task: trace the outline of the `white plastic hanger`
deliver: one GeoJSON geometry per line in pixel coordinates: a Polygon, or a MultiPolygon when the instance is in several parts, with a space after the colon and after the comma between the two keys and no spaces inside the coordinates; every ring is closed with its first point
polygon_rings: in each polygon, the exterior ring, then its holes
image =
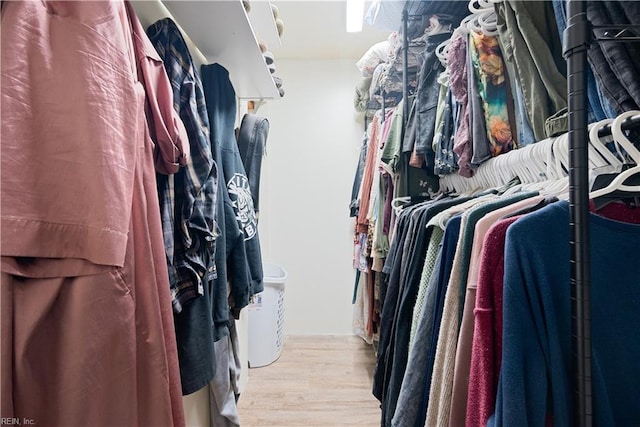
{"type": "Polygon", "coordinates": [[[640,115],[640,111],[631,110],[623,113],[616,117],[611,124],[612,135],[615,143],[620,145],[626,152],[628,156],[635,164],[631,167],[621,172],[610,184],[603,188],[590,192],[589,197],[593,199],[599,197],[609,194],[615,191],[640,192],[640,185],[635,186],[631,185],[625,185],[624,182],[633,175],[640,173],[640,152],[626,136],[622,130],[622,125],[625,120],[634,116],[640,115]]]}
{"type": "Polygon", "coordinates": [[[523,185],[523,188],[530,191],[537,191],[543,195],[552,195],[559,196],[567,191],[568,187],[568,177],[562,174],[564,173],[563,168],[557,169],[558,165],[554,158],[554,146],[559,143],[561,146],[563,141],[559,138],[548,138],[519,150],[531,149],[529,155],[520,159],[530,165],[530,170],[533,174],[532,178],[534,182],[523,185]]]}
{"type": "Polygon", "coordinates": [[[600,175],[604,175],[617,174],[621,172],[624,164],[622,160],[623,156],[619,151],[619,145],[614,144],[619,156],[618,158],[606,145],[606,141],[602,139],[605,138],[610,142],[612,141],[612,136],[601,137],[597,134],[603,127],[612,123],[614,119],[606,119],[599,122],[592,124],[589,130],[589,155],[590,163],[589,178],[590,186],[593,190],[593,184],[600,175]]]}
{"type": "Polygon", "coordinates": [[[561,138],[560,144],[568,141],[568,135],[564,134],[557,138],[549,138],[544,140],[545,146],[547,169],[546,173],[550,180],[544,183],[543,184],[540,191],[541,194],[550,195],[554,195],[565,200],[568,196],[569,182],[567,173],[561,163],[554,158],[554,146],[559,143],[557,141],[561,138]]]}
{"type": "Polygon", "coordinates": [[[545,146],[546,157],[546,161],[548,166],[548,174],[551,179],[556,180],[563,178],[567,176],[564,170],[560,165],[556,158],[554,152],[554,145],[556,142],[557,138],[550,138],[543,140],[549,142],[545,146]]]}
{"type": "MultiPolygon", "coordinates": [[[[536,144],[532,144],[527,157],[524,152],[519,159],[522,162],[525,169],[528,173],[528,177],[527,182],[530,183],[527,188],[534,188],[539,189],[540,183],[546,179],[546,172],[547,166],[542,157],[538,154],[536,144]]],[[[518,150],[522,151],[523,149],[518,150]]]]}
{"type": "Polygon", "coordinates": [[[471,32],[482,34],[482,27],[480,26],[479,19],[479,14],[472,14],[470,19],[469,20],[466,24],[468,31],[471,32]]]}
{"type": "MultiPolygon", "coordinates": [[[[589,132],[589,139],[590,143],[607,162],[611,167],[611,172],[607,173],[617,173],[621,172],[623,164],[622,160],[611,152],[605,144],[605,141],[597,134],[603,127],[612,123],[614,119],[605,119],[592,125],[589,132]]],[[[616,143],[616,149],[618,146],[616,143]]]]}
{"type": "Polygon", "coordinates": [[[481,12],[483,12],[490,9],[493,10],[493,4],[486,0],[470,0],[468,6],[469,11],[473,14],[477,14],[481,12]]]}
{"type": "Polygon", "coordinates": [[[458,27],[455,28],[452,34],[452,39],[458,36],[459,34],[466,35],[469,33],[468,26],[468,22],[472,19],[474,15],[473,14],[469,14],[462,19],[458,27]]]}
{"type": "Polygon", "coordinates": [[[396,212],[395,213],[397,217],[403,209],[404,208],[404,204],[410,202],[412,197],[408,196],[401,196],[393,199],[392,198],[391,205],[392,209],[396,212]]]}
{"type": "Polygon", "coordinates": [[[478,179],[478,188],[492,188],[496,186],[496,181],[492,172],[492,163],[487,162],[485,167],[479,166],[476,170],[476,175],[478,179]]]}
{"type": "MultiPolygon", "coordinates": [[[[503,181],[505,181],[505,184],[515,177],[519,177],[522,173],[520,171],[519,161],[516,157],[516,152],[512,152],[514,153],[504,155],[504,163],[499,162],[497,166],[501,169],[498,173],[503,177],[503,181]]],[[[501,155],[496,158],[500,159],[501,155]]]]}
{"type": "Polygon", "coordinates": [[[501,187],[505,186],[508,182],[514,178],[514,177],[510,170],[507,166],[508,162],[508,158],[505,156],[498,156],[490,160],[491,164],[491,170],[492,182],[494,187],[501,187]]]}
{"type": "Polygon", "coordinates": [[[513,167],[522,184],[528,184],[536,181],[534,175],[530,170],[529,166],[533,159],[530,153],[533,149],[524,147],[526,148],[514,151],[512,156],[513,162],[513,167]]]}
{"type": "Polygon", "coordinates": [[[497,30],[497,16],[493,9],[480,13],[478,17],[478,22],[481,28],[483,33],[488,36],[496,36],[499,34],[497,30]]]}
{"type": "Polygon", "coordinates": [[[553,155],[556,164],[556,168],[562,176],[568,176],[569,167],[568,144],[568,134],[566,133],[557,137],[555,142],[553,145],[553,155]]]}
{"type": "Polygon", "coordinates": [[[451,39],[447,39],[438,45],[435,50],[436,57],[440,60],[441,64],[445,67],[447,66],[447,57],[449,45],[451,39]]]}
{"type": "Polygon", "coordinates": [[[548,169],[549,171],[549,166],[547,162],[547,157],[546,153],[543,149],[545,148],[544,143],[542,144],[537,143],[532,145],[532,159],[533,171],[535,175],[534,178],[536,182],[542,182],[550,179],[548,169]]]}
{"type": "Polygon", "coordinates": [[[534,158],[537,165],[537,177],[540,182],[554,179],[555,177],[552,172],[552,168],[550,164],[549,152],[552,141],[548,138],[532,145],[532,157],[534,158]]]}

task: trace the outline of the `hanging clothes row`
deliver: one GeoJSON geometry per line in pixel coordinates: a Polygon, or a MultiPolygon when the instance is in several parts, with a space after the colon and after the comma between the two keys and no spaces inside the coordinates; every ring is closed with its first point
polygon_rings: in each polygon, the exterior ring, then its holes
{"type": "MultiPolygon", "coordinates": [[[[565,27],[563,0],[552,2],[471,2],[468,10],[472,12],[462,19],[452,15],[430,15],[415,19],[409,35],[412,41],[420,40],[424,49],[421,55],[409,54],[409,61],[419,69],[407,100],[400,100],[389,117],[384,107],[377,120],[396,122],[395,133],[376,144],[384,149],[389,160],[380,164],[388,166],[388,176],[382,182],[393,182],[393,187],[387,186],[380,191],[364,191],[365,195],[384,198],[379,204],[390,213],[392,200],[402,197],[424,197],[438,193],[440,185],[446,185],[445,191],[469,186],[461,177],[471,178],[481,164],[498,155],[566,131],[566,66],[562,57],[560,36],[565,27]],[[401,109],[409,112],[406,119],[401,109]]],[[[624,70],[638,72],[633,47],[629,44],[603,54],[611,60],[622,65],[620,69],[607,71],[602,67],[589,81],[589,122],[613,117],[622,112],[623,108],[613,108],[614,100],[638,98],[624,70]],[[615,95],[609,93],[611,79],[619,82],[615,95]]],[[[356,64],[366,77],[378,69],[394,68],[402,56],[397,53],[401,47],[394,32],[387,41],[376,44],[356,64]]],[[[637,22],[640,17],[640,6],[631,2],[606,2],[589,8],[589,17],[596,14],[603,15],[603,6],[609,19],[592,17],[599,22],[637,22]]],[[[356,217],[359,204],[363,203],[355,190],[361,187],[361,175],[355,174],[351,204],[351,215],[356,217]]],[[[369,130],[364,134],[364,140],[382,135],[369,130]]],[[[372,80],[370,88],[381,87],[384,79],[376,84],[372,80]]],[[[412,10],[420,10],[421,6],[411,3],[412,10]]],[[[376,168],[373,152],[370,167],[376,168]]],[[[600,51],[592,46],[593,54],[594,58],[600,51]]],[[[593,60],[588,76],[597,64],[593,60]]],[[[361,236],[355,236],[355,241],[366,240],[361,236]]],[[[414,74],[411,67],[407,67],[410,76],[414,74]]],[[[368,206],[378,206],[373,200],[368,206]]],[[[360,233],[366,227],[361,222],[360,233]]]]}
{"type": "MultiPolygon", "coordinates": [[[[439,39],[440,32],[429,33],[435,22],[450,22],[450,16],[430,15],[424,19],[426,40],[415,92],[398,104],[410,103],[407,127],[398,126],[399,144],[386,137],[377,143],[386,154],[363,151],[362,158],[372,161],[372,171],[384,171],[394,186],[360,191],[351,204],[356,211],[354,266],[357,272],[354,311],[354,332],[378,346],[373,392],[382,405],[381,425],[486,425],[492,415],[491,425],[539,425],[552,420],[560,425],[571,425],[571,339],[569,281],[568,173],[569,165],[566,108],[566,67],[560,41],[565,25],[564,2],[479,1],[469,3],[469,14],[449,29],[448,35],[439,39]],[[428,190],[399,185],[415,169],[437,180],[428,190]],[[549,380],[546,389],[533,389],[535,374],[526,374],[532,359],[549,380]],[[542,348],[537,354],[526,339],[543,325],[547,326],[536,337],[542,348]],[[524,299],[530,311],[513,309],[523,302],[522,292],[545,296],[538,300],[524,299]],[[513,290],[519,302],[502,311],[503,297],[513,290]],[[503,370],[501,363],[514,348],[516,353],[503,370]],[[543,239],[545,220],[555,230],[543,239]],[[404,149],[389,156],[387,144],[404,149]],[[370,210],[366,215],[356,209],[364,202],[370,210]],[[527,254],[529,258],[514,258],[513,253],[527,254]],[[378,250],[377,242],[385,242],[384,250],[378,250]]],[[[594,192],[592,223],[604,245],[618,226],[627,233],[624,249],[638,244],[638,216],[634,198],[605,187],[612,179],[628,191],[638,191],[629,179],[638,164],[632,147],[619,131],[615,142],[593,138],[589,148],[594,192]]],[[[637,70],[632,47],[620,45],[609,53],[590,48],[589,92],[589,120],[594,130],[626,116],[619,100],[636,99],[626,71],[637,70]],[[618,70],[597,65],[598,54],[622,63],[618,70]]],[[[600,398],[597,417],[604,425],[624,425],[638,414],[609,402],[611,393],[639,396],[638,389],[610,370],[616,357],[605,348],[620,346],[620,338],[608,342],[603,330],[606,319],[599,318],[598,336],[599,356],[604,370],[595,387],[600,398]]],[[[638,23],[638,4],[614,2],[589,2],[589,20],[605,23],[638,23]]],[[[632,270],[626,278],[627,286],[601,300],[612,309],[623,294],[637,295],[630,259],[620,256],[615,268],[632,270]]],[[[631,308],[620,305],[626,322],[637,326],[638,321],[631,308]]],[[[623,357],[638,357],[639,349],[631,346],[622,352],[623,357]]],[[[622,363],[623,375],[637,375],[630,363],[622,363]]],[[[374,179],[358,182],[357,176],[353,188],[379,182],[374,179]]],[[[600,293],[609,281],[598,272],[600,293]]],[[[631,329],[623,328],[622,337],[631,337],[631,329]]],[[[402,111],[395,110],[391,119],[402,118],[402,111]]],[[[636,405],[634,398],[626,397],[625,404],[636,405]]],[[[364,141],[381,135],[368,132],[364,141]]]]}
{"type": "MultiPolygon", "coordinates": [[[[413,169],[424,169],[428,175],[442,176],[454,173],[470,178],[481,163],[499,154],[565,132],[567,128],[566,105],[566,65],[562,53],[562,33],[566,27],[565,0],[549,2],[489,1],[470,2],[469,11],[474,12],[463,17],[453,14],[412,15],[409,37],[410,53],[406,71],[409,76],[409,94],[416,95],[407,101],[407,110],[411,110],[404,136],[404,148],[412,155],[411,160],[405,159],[413,168],[406,168],[406,174],[416,173],[413,169]],[[440,64],[429,59],[434,54],[440,59],[440,64]],[[420,55],[414,52],[423,46],[420,55]]],[[[640,96],[629,76],[637,74],[640,69],[633,45],[618,46],[603,50],[595,43],[589,50],[590,65],[588,75],[589,123],[612,117],[629,109],[636,109],[640,96]],[[610,67],[614,63],[621,67],[610,67]]],[[[383,70],[398,69],[402,65],[398,33],[393,33],[387,41],[376,44],[356,64],[365,76],[378,75],[370,83],[370,97],[377,96],[382,92],[400,94],[399,76],[390,76],[383,70]]],[[[589,2],[588,17],[592,23],[600,25],[615,23],[632,24],[640,20],[640,12],[634,2],[589,2]]],[[[408,2],[407,6],[414,10],[429,9],[430,2],[408,2]]],[[[412,190],[399,187],[395,195],[412,195],[412,190]]],[[[393,106],[400,101],[396,95],[393,106]]]]}
{"type": "Polygon", "coordinates": [[[2,333],[2,417],[27,417],[40,425],[185,425],[180,379],[155,172],[174,174],[189,160],[189,141],[182,122],[174,110],[171,87],[161,61],[129,5],[122,2],[40,2],[20,1],[2,3],[2,333]]]}
{"type": "Polygon", "coordinates": [[[245,171],[245,165],[259,165],[253,157],[261,158],[264,142],[257,124],[265,122],[254,115],[245,115],[238,133],[241,138],[244,156],[241,155],[234,127],[237,108],[235,94],[226,70],[218,64],[203,66],[201,78],[178,27],[171,19],[166,18],[151,25],[146,32],[162,59],[173,89],[174,110],[178,112],[187,129],[191,149],[190,163],[173,175],[157,175],[170,280],[173,286],[174,312],[183,395],[191,394],[208,385],[212,391],[211,425],[240,425],[235,403],[239,393],[237,383],[241,367],[238,352],[238,339],[234,321],[253,295],[262,291],[262,266],[255,208],[257,199],[253,194],[258,188],[259,167],[252,168],[250,179],[245,171]]]}
{"type": "MultiPolygon", "coordinates": [[[[380,289],[382,305],[380,334],[373,392],[382,402],[382,425],[439,425],[464,426],[543,424],[552,420],[554,425],[571,425],[571,325],[569,271],[569,246],[568,189],[564,159],[553,159],[554,148],[562,152],[567,140],[566,133],[485,163],[480,169],[495,167],[498,160],[511,159],[529,171],[521,173],[522,181],[493,176],[500,186],[459,196],[443,196],[403,207],[398,216],[397,229],[383,270],[388,274],[387,286],[380,289]],[[542,155],[539,146],[549,150],[542,155]]],[[[640,187],[611,184],[593,192],[592,227],[594,366],[598,366],[594,382],[595,418],[606,425],[627,425],[637,418],[638,385],[627,379],[640,373],[632,361],[640,355],[640,347],[628,342],[640,324],[638,274],[632,248],[640,244],[640,210],[637,206],[640,187]],[[615,322],[607,317],[610,312],[617,312],[615,322]]],[[[605,143],[596,138],[593,143],[593,162],[609,176],[620,176],[620,170],[637,171],[640,153],[620,130],[628,116],[640,117],[639,111],[622,114],[614,123],[614,145],[630,149],[623,158],[611,164],[598,154],[605,143]]]]}
{"type": "Polygon", "coordinates": [[[38,425],[185,425],[182,396],[209,386],[211,399],[211,426],[240,425],[236,407],[240,363],[235,321],[254,295],[264,288],[256,212],[260,165],[269,123],[258,116],[244,117],[236,137],[237,98],[226,69],[217,63],[197,68],[179,29],[171,19],[162,19],[144,30],[129,2],[40,2],[19,1],[2,3],[2,203],[2,417],[30,417],[38,425]]]}

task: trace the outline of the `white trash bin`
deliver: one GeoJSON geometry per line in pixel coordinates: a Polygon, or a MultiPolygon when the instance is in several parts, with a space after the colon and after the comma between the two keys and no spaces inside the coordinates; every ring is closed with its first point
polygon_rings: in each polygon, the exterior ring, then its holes
{"type": "Polygon", "coordinates": [[[264,263],[263,268],[264,276],[263,280],[264,288],[263,292],[255,295],[254,300],[248,307],[248,359],[250,368],[262,367],[270,364],[277,360],[281,354],[283,343],[284,311],[284,305],[285,283],[288,275],[287,271],[280,266],[274,264],[264,263]]]}

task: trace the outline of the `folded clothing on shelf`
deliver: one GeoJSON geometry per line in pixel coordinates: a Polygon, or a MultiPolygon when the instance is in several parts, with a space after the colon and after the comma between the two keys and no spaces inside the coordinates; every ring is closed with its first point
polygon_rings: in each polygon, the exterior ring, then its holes
{"type": "Polygon", "coordinates": [[[258,42],[261,53],[263,53],[267,52],[268,48],[268,46],[267,42],[261,39],[258,39],[258,42]]]}
{"type": "Polygon", "coordinates": [[[284,32],[284,23],[282,19],[279,18],[275,20],[275,22],[279,36],[282,37],[284,32]]]}
{"type": "Polygon", "coordinates": [[[265,51],[263,54],[264,58],[265,58],[265,62],[269,65],[273,64],[275,59],[273,53],[269,51],[265,51]]]}
{"type": "Polygon", "coordinates": [[[275,76],[273,76],[273,79],[279,92],[281,98],[282,97],[283,97],[285,92],[282,86],[283,86],[283,82],[282,78],[275,76]]]}

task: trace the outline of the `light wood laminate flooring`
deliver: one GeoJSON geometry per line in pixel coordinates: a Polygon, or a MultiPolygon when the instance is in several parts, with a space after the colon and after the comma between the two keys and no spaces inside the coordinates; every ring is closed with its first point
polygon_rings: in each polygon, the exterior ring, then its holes
{"type": "Polygon", "coordinates": [[[249,381],[237,404],[242,427],[266,426],[287,427],[361,426],[372,427],[380,425],[380,412],[379,403],[372,394],[372,376],[375,365],[374,348],[356,336],[287,336],[279,359],[269,366],[249,369],[249,381]]]}

